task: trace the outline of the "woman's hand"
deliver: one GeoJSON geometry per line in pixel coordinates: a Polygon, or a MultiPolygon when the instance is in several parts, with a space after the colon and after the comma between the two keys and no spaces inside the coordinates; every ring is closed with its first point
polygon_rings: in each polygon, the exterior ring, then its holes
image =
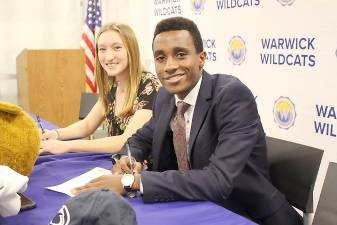
{"type": "Polygon", "coordinates": [[[42,141],[47,140],[49,140],[54,139],[54,140],[58,139],[58,132],[55,130],[46,130],[44,131],[46,132],[41,134],[41,139],[42,141]]]}
{"type": "Polygon", "coordinates": [[[41,141],[40,148],[40,154],[44,152],[49,152],[53,154],[59,154],[69,152],[71,149],[69,141],[62,141],[51,139],[47,139],[49,140],[45,140],[41,141]]]}

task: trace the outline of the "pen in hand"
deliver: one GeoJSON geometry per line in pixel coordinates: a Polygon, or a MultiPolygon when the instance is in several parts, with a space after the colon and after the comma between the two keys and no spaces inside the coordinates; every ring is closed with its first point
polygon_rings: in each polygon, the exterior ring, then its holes
{"type": "Polygon", "coordinates": [[[130,149],[128,141],[126,144],[128,157],[129,159],[129,161],[131,173],[133,173],[133,164],[131,152],[130,149]]]}
{"type": "MultiPolygon", "coordinates": [[[[132,174],[134,173],[133,168],[134,168],[133,165],[133,161],[131,153],[130,147],[128,142],[126,142],[127,153],[129,160],[130,167],[131,173],[132,174]]],[[[136,197],[137,193],[137,191],[135,190],[130,190],[127,194],[128,196],[132,198],[136,197]]],[[[131,182],[133,183],[135,181],[131,182]]],[[[132,187],[132,183],[131,185],[132,187]]],[[[133,178],[134,180],[134,177],[133,178]]]]}
{"type": "Polygon", "coordinates": [[[39,115],[36,115],[36,117],[38,124],[41,129],[43,135],[45,132],[45,131],[42,125],[39,115]]]}

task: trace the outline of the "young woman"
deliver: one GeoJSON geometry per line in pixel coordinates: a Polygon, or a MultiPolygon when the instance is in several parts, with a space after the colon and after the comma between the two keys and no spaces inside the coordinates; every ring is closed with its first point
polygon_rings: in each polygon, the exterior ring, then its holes
{"type": "Polygon", "coordinates": [[[60,129],[47,131],[42,135],[41,152],[59,153],[84,151],[101,152],[118,152],[129,137],[145,124],[151,118],[152,112],[152,104],[159,88],[160,84],[156,77],[152,74],[144,71],[141,66],[139,48],[134,32],[128,25],[114,23],[103,26],[97,36],[96,49],[96,60],[95,71],[99,92],[99,99],[85,119],[60,129]],[[108,125],[108,129],[109,137],[92,140],[83,140],[78,138],[86,137],[94,132],[104,120],[108,125]]]}

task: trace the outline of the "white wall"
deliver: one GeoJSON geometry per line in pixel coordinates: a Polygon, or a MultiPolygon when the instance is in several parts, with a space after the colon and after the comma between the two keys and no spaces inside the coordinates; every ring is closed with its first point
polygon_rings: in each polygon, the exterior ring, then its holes
{"type": "Polygon", "coordinates": [[[79,48],[79,40],[81,36],[81,11],[80,0],[30,0],[26,1],[20,0],[0,1],[0,35],[1,39],[0,46],[1,51],[0,58],[0,74],[16,74],[16,57],[24,48],[35,49],[46,49],[69,48],[79,48]]]}
{"type": "MultiPolygon", "coordinates": [[[[0,100],[5,100],[10,102],[17,103],[16,70],[16,56],[24,49],[56,49],[79,48],[83,23],[85,15],[87,0],[11,0],[9,1],[0,1],[0,35],[1,39],[0,44],[0,100]]],[[[153,69],[151,47],[151,39],[152,33],[149,29],[151,23],[148,10],[149,6],[152,1],[144,0],[140,1],[132,0],[101,0],[103,24],[110,22],[122,22],[130,24],[134,29],[140,45],[144,67],[153,69]]]]}
{"type": "Polygon", "coordinates": [[[6,1],[2,0],[0,3],[0,35],[1,39],[0,44],[0,100],[5,100],[10,102],[17,103],[16,67],[16,57],[24,48],[33,49],[51,49],[74,48],[79,48],[79,40],[81,36],[82,17],[81,0],[27,0],[14,0],[6,1]]]}

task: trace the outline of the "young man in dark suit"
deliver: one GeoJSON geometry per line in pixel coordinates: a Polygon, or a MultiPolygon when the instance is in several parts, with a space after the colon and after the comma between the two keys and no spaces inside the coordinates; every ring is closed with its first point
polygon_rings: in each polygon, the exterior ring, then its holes
{"type": "MultiPolygon", "coordinates": [[[[131,189],[140,190],[144,202],[154,202],[184,200],[207,200],[215,202],[223,206],[248,217],[260,224],[267,225],[298,225],[303,224],[303,219],[289,204],[284,197],[271,183],[269,178],[266,148],[265,135],[258,113],[254,97],[248,88],[236,78],[231,76],[218,74],[210,75],[203,70],[206,56],[203,48],[201,36],[197,27],[192,21],[181,17],[167,18],[157,24],[153,40],[153,52],[155,60],[156,72],[163,86],[158,94],[153,111],[153,116],[147,124],[128,140],[132,155],[139,163],[151,156],[152,171],[142,171],[133,175],[131,179],[127,179],[121,175],[114,175],[102,177],[76,190],[80,192],[93,188],[105,186],[122,194],[131,189]]],[[[124,157],[117,162],[115,170],[120,172],[128,170],[128,157],[124,157]]]]}

